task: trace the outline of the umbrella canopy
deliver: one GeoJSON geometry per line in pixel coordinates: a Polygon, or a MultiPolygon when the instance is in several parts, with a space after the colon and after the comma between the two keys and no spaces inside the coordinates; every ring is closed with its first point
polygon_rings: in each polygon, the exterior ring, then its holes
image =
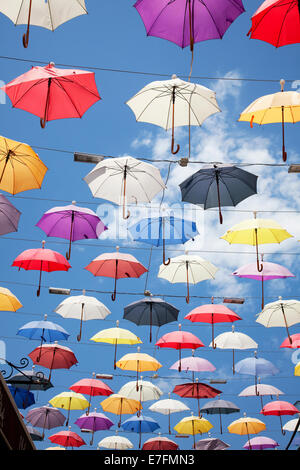
{"type": "Polygon", "coordinates": [[[197,229],[196,222],[189,220],[180,218],[176,218],[173,216],[159,216],[161,217],[142,219],[133,226],[129,228],[129,231],[133,237],[134,240],[150,244],[157,247],[159,246],[163,246],[163,264],[169,264],[169,259],[165,260],[165,245],[183,244],[192,239],[199,234],[197,229]]]}
{"type": "Polygon", "coordinates": [[[66,69],[59,69],[55,67],[53,61],[44,67],[34,66],[30,70],[2,87],[1,88],[10,98],[13,107],[21,109],[40,117],[40,124],[43,129],[48,121],[67,118],[81,118],[88,108],[100,99],[95,80],[95,74],[84,70],[66,69]]]}
{"type": "Polygon", "coordinates": [[[102,381],[94,378],[95,374],[93,372],[93,378],[89,379],[89,378],[82,379],[75,383],[69,388],[73,391],[77,393],[85,394],[89,395],[89,405],[88,409],[86,413],[88,416],[90,410],[91,398],[93,396],[108,396],[113,394],[113,392],[109,386],[102,381]]]}
{"type": "Polygon", "coordinates": [[[277,279],[283,279],[291,277],[296,277],[286,268],[278,264],[269,262],[263,262],[263,255],[261,255],[262,260],[261,264],[263,268],[260,273],[257,269],[257,263],[253,263],[243,266],[232,273],[235,277],[253,279],[261,281],[262,291],[262,310],[264,307],[264,281],[268,280],[277,279]]]}
{"type": "Polygon", "coordinates": [[[119,419],[118,426],[119,428],[121,425],[121,420],[122,414],[134,414],[138,412],[143,408],[141,403],[139,401],[117,393],[119,394],[114,394],[104,400],[100,403],[104,411],[106,411],[114,414],[119,415],[119,419]]]}
{"type": "Polygon", "coordinates": [[[203,439],[196,442],[195,450],[224,450],[230,446],[221,440],[216,438],[210,438],[206,439],[203,439]]]}
{"type": "Polygon", "coordinates": [[[35,408],[29,411],[25,419],[32,424],[32,425],[43,429],[42,437],[44,437],[44,430],[47,429],[54,429],[52,428],[63,426],[67,418],[56,408],[48,406],[43,406],[41,407],[35,408]]]}
{"type": "Polygon", "coordinates": [[[123,218],[126,219],[130,216],[130,212],[125,213],[126,202],[130,204],[145,203],[149,203],[162,190],[166,188],[159,171],[154,165],[136,159],[130,156],[105,159],[97,164],[94,168],[84,179],[88,185],[94,197],[105,199],[119,205],[123,205],[123,218]]]}
{"type": "Polygon", "coordinates": [[[0,136],[0,189],[13,194],[32,189],[41,188],[44,177],[48,169],[29,145],[19,142],[0,136]]]}
{"type": "Polygon", "coordinates": [[[249,450],[250,448],[253,450],[264,450],[269,448],[274,449],[280,446],[279,445],[275,440],[264,436],[258,436],[251,439],[244,444],[243,447],[244,448],[249,450]]]}
{"type": "Polygon", "coordinates": [[[300,376],[300,362],[298,362],[295,367],[294,371],[294,375],[296,376],[300,376]]]}
{"type": "MultiPolygon", "coordinates": [[[[152,82],[147,85],[126,102],[135,115],[137,121],[151,123],[167,130],[172,128],[171,150],[172,154],[177,154],[181,146],[174,147],[174,128],[178,126],[189,126],[189,143],[190,141],[190,125],[201,126],[205,119],[212,115],[220,111],[216,98],[215,92],[201,85],[184,81],[173,75],[171,80],[157,81],[152,82]]],[[[190,144],[189,146],[189,155],[190,153],[190,144]]]]}
{"type": "Polygon", "coordinates": [[[300,335],[299,333],[297,334],[291,335],[284,340],[280,346],[280,348],[291,348],[295,349],[300,347],[300,335]],[[290,341],[291,338],[291,343],[290,341]]]}
{"type": "Polygon", "coordinates": [[[142,450],[149,450],[147,451],[154,450],[175,450],[179,449],[179,448],[178,444],[168,438],[159,436],[160,437],[151,438],[144,442],[143,447],[142,445],[142,450]]]}
{"type": "Polygon", "coordinates": [[[105,438],[100,441],[99,442],[97,447],[99,448],[101,447],[109,449],[118,450],[123,450],[132,449],[133,445],[131,441],[124,437],[123,437],[117,435],[113,436],[109,436],[105,438]]]}
{"type": "Polygon", "coordinates": [[[119,322],[117,319],[116,325],[117,323],[117,328],[111,328],[100,331],[93,336],[90,340],[97,342],[101,342],[111,344],[115,346],[114,351],[114,369],[116,369],[116,364],[117,344],[126,344],[131,345],[143,343],[142,342],[139,337],[138,337],[133,333],[127,329],[119,328],[119,322]]]}
{"type": "Polygon", "coordinates": [[[43,367],[48,368],[50,372],[48,380],[50,381],[53,368],[54,369],[68,369],[78,362],[72,350],[69,348],[60,345],[56,342],[53,344],[44,344],[36,348],[30,353],[28,355],[32,360],[34,364],[38,364],[43,367]]]}
{"type": "MultiPolygon", "coordinates": [[[[294,432],[297,425],[299,421],[299,420],[297,417],[296,419],[292,419],[286,422],[283,427],[283,430],[291,432],[294,432]]],[[[298,428],[299,433],[300,432],[300,428],[298,428]]]]}
{"type": "Polygon", "coordinates": [[[17,208],[10,203],[4,195],[0,194],[0,235],[4,235],[9,233],[18,231],[18,226],[19,220],[21,213],[17,208]]]}
{"type": "Polygon", "coordinates": [[[154,400],[158,400],[162,396],[163,392],[156,386],[149,381],[144,381],[142,377],[138,385],[139,391],[136,390],[136,382],[134,381],[129,382],[122,386],[118,392],[119,394],[138,401],[141,402],[154,400]]]}
{"type": "Polygon", "coordinates": [[[0,287],[0,311],[13,311],[15,312],[23,306],[17,298],[9,289],[2,287],[0,287]]]}
{"type": "Polygon", "coordinates": [[[138,381],[139,373],[145,371],[156,371],[163,366],[153,357],[145,353],[141,353],[138,346],[138,353],[130,353],[123,356],[116,364],[116,366],[123,370],[127,370],[136,371],[137,375],[136,390],[139,391],[138,385],[138,381]]]}
{"type": "Polygon", "coordinates": [[[272,415],[279,416],[282,434],[285,434],[285,429],[284,431],[283,426],[281,418],[282,415],[292,415],[299,414],[299,410],[292,404],[286,401],[282,401],[276,400],[265,404],[260,413],[264,415],[272,415]]]}
{"type": "Polygon", "coordinates": [[[98,239],[102,232],[108,229],[100,219],[95,212],[87,208],[77,207],[74,200],[71,205],[60,207],[55,207],[47,211],[37,223],[36,225],[44,231],[48,237],[56,237],[69,240],[69,250],[66,254],[66,257],[69,261],[71,253],[71,242],[84,239],[98,239]]]}
{"type": "Polygon", "coordinates": [[[57,271],[67,271],[72,267],[69,263],[64,257],[64,256],[57,252],[49,249],[44,249],[45,241],[42,241],[42,248],[26,250],[16,257],[12,265],[18,267],[20,271],[21,267],[26,270],[36,270],[40,271],[38,290],[37,291],[37,296],[41,295],[40,294],[41,282],[42,271],[50,272],[57,271]]]}
{"type": "Polygon", "coordinates": [[[97,412],[95,408],[95,411],[90,413],[87,417],[85,413],[77,419],[74,423],[80,428],[82,432],[86,431],[90,431],[92,433],[92,437],[90,441],[90,445],[93,445],[94,432],[101,430],[107,430],[111,428],[114,424],[111,420],[102,413],[97,412]]]}
{"type": "Polygon", "coordinates": [[[166,324],[177,320],[178,318],[179,310],[175,307],[162,299],[153,297],[150,295],[138,301],[136,301],[128,305],[124,309],[124,313],[123,318],[128,320],[138,325],[150,325],[150,336],[149,340],[152,341],[152,325],[159,327],[166,324]]]}
{"type": "Polygon", "coordinates": [[[143,432],[152,432],[161,427],[159,425],[156,421],[149,417],[142,415],[138,415],[140,416],[135,416],[128,419],[122,424],[122,428],[126,431],[136,432],[139,433],[139,450],[141,447],[141,436],[143,432]]]}
{"type": "Polygon", "coordinates": [[[169,394],[169,398],[164,400],[160,400],[154,403],[149,407],[149,411],[151,411],[163,414],[168,416],[169,424],[169,434],[171,434],[171,428],[170,415],[174,413],[188,411],[190,408],[182,402],[178,400],[170,399],[170,392],[169,394]]]}
{"type": "Polygon", "coordinates": [[[221,211],[221,206],[235,206],[243,200],[257,193],[257,176],[235,166],[224,164],[215,163],[211,165],[206,165],[200,170],[189,177],[179,185],[181,190],[182,197],[182,201],[202,205],[204,210],[211,208],[218,207],[219,211],[219,220],[222,225],[223,217],[221,211]]]}
{"type": "Polygon", "coordinates": [[[68,332],[59,325],[55,323],[51,322],[47,320],[47,315],[45,315],[44,320],[38,321],[33,321],[25,324],[18,330],[17,335],[21,335],[30,339],[36,339],[41,340],[41,346],[43,342],[52,342],[62,340],[67,340],[70,336],[68,332]]]}
{"type": "Polygon", "coordinates": [[[69,421],[70,414],[70,410],[82,410],[86,409],[89,405],[89,403],[82,394],[71,391],[66,391],[68,392],[63,392],[59,394],[52,398],[49,402],[52,406],[68,410],[68,415],[66,425],[68,425],[69,421]]]}
{"type": "MultiPolygon", "coordinates": [[[[257,434],[262,431],[266,429],[266,427],[265,423],[264,423],[258,419],[250,417],[247,417],[245,413],[244,412],[244,417],[240,418],[239,419],[232,422],[227,428],[230,434],[231,433],[241,435],[247,435],[248,437],[248,442],[250,439],[250,434],[257,434]]],[[[250,444],[250,448],[251,450],[251,446],[250,444]]]]}
{"type": "Polygon", "coordinates": [[[26,425],[27,431],[28,431],[30,435],[32,440],[35,441],[42,441],[44,438],[42,434],[36,429],[33,427],[29,425],[26,425]]]}
{"type": "MultiPolygon", "coordinates": [[[[207,371],[212,372],[216,370],[215,366],[209,361],[203,358],[197,357],[194,356],[194,350],[192,350],[192,356],[186,357],[181,359],[181,369],[187,372],[192,370],[193,380],[194,383],[194,372],[198,372],[207,371]]],[[[177,361],[169,368],[172,370],[177,369],[178,371],[179,365],[179,361],[177,361]]]]}
{"type": "Polygon", "coordinates": [[[49,437],[49,440],[53,443],[54,443],[65,446],[66,447],[80,447],[87,444],[85,442],[77,433],[70,431],[71,427],[70,426],[68,431],[61,431],[49,437]]]}
{"type": "Polygon", "coordinates": [[[222,435],[222,424],[221,415],[224,414],[228,414],[238,412],[240,412],[240,408],[239,408],[233,403],[229,401],[223,400],[222,401],[219,397],[217,398],[219,399],[208,402],[202,407],[200,411],[209,414],[219,414],[220,420],[220,431],[222,435]]]}
{"type": "Polygon", "coordinates": [[[85,0],[67,0],[62,3],[55,0],[49,0],[45,2],[42,0],[30,0],[26,2],[19,0],[12,0],[9,4],[5,1],[1,1],[0,6],[0,12],[7,16],[15,25],[27,25],[26,33],[23,36],[23,46],[27,49],[29,41],[29,35],[30,25],[39,26],[53,31],[62,24],[78,16],[86,14],[85,0]]]}
{"type": "Polygon", "coordinates": [[[8,387],[11,394],[18,408],[23,409],[27,409],[25,408],[29,407],[35,403],[35,398],[33,393],[28,390],[25,390],[21,388],[15,387],[9,384],[8,387]]]}
{"type": "Polygon", "coordinates": [[[248,349],[257,348],[258,344],[249,336],[245,334],[240,332],[236,332],[233,324],[231,332],[225,332],[217,336],[214,340],[209,346],[214,348],[227,349],[232,349],[233,355],[233,375],[235,372],[235,360],[234,355],[235,349],[241,350],[248,349]]]}
{"type": "Polygon", "coordinates": [[[260,379],[258,376],[258,383],[257,383],[253,386],[249,386],[242,390],[239,394],[239,396],[259,396],[260,398],[262,408],[263,406],[263,401],[262,397],[265,396],[270,396],[270,397],[282,395],[285,393],[273,386],[268,384],[262,384],[260,383],[260,379]]]}
{"type": "Polygon", "coordinates": [[[172,283],[187,283],[187,292],[186,301],[188,304],[190,299],[189,290],[189,284],[196,284],[204,280],[210,279],[214,279],[218,268],[208,261],[196,255],[190,255],[187,254],[171,258],[169,265],[166,266],[162,264],[159,269],[158,277],[165,279],[172,283]]]}
{"type": "Polygon", "coordinates": [[[114,302],[116,298],[116,289],[117,279],[124,278],[139,278],[143,274],[148,271],[135,257],[129,254],[119,252],[119,247],[116,247],[116,252],[112,253],[104,253],[100,255],[92,261],[84,268],[89,271],[95,276],[109,277],[114,278],[114,291],[111,298],[114,302]]]}
{"type": "Polygon", "coordinates": [[[213,426],[209,421],[202,417],[192,415],[184,418],[173,428],[180,434],[188,434],[193,436],[194,440],[194,448],[196,448],[195,437],[196,434],[202,434],[208,432],[213,426]]]}
{"type": "Polygon", "coordinates": [[[191,383],[187,383],[176,385],[173,391],[175,393],[181,397],[188,398],[193,398],[197,399],[198,403],[198,414],[200,417],[200,404],[199,400],[202,398],[212,398],[222,393],[223,392],[207,384],[199,382],[197,378],[196,381],[191,383]]]}
{"type": "Polygon", "coordinates": [[[68,297],[59,304],[54,311],[60,315],[65,318],[72,318],[80,320],[80,330],[76,340],[80,341],[82,336],[82,322],[90,320],[100,320],[104,319],[111,314],[110,310],[101,302],[97,298],[85,295],[85,289],[82,295],[68,297]]]}
{"type": "Polygon", "coordinates": [[[45,391],[53,387],[50,381],[45,377],[43,372],[39,371],[35,371],[33,366],[32,370],[23,370],[20,372],[7,379],[6,378],[6,382],[21,389],[30,390],[40,390],[45,391]]]}
{"type": "Polygon", "coordinates": [[[293,0],[288,0],[284,1],[280,0],[266,0],[259,7],[251,18],[252,25],[250,30],[247,35],[252,39],[260,40],[271,44],[277,48],[286,45],[300,42],[299,27],[300,29],[299,10],[298,3],[293,0]]]}
{"type": "Polygon", "coordinates": [[[259,376],[263,376],[274,375],[280,372],[270,361],[263,358],[258,358],[255,350],[254,357],[249,357],[242,360],[237,363],[235,367],[236,372],[243,374],[252,375],[255,377],[255,389],[257,393],[257,380],[259,376]]]}

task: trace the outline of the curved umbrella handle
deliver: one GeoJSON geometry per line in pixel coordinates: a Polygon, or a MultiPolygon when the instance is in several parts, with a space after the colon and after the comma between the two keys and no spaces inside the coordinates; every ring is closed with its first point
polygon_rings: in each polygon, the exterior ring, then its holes
{"type": "Polygon", "coordinates": [[[126,220],[130,217],[130,212],[131,211],[127,210],[127,216],[125,213],[125,205],[123,205],[123,219],[126,220]]]}
{"type": "Polygon", "coordinates": [[[40,118],[40,123],[42,129],[43,127],[43,130],[46,126],[46,119],[44,118],[40,118]]]}
{"type": "Polygon", "coordinates": [[[175,151],[174,148],[174,138],[172,135],[171,148],[171,153],[174,155],[178,153],[180,149],[180,145],[178,143],[175,151]]]}
{"type": "Polygon", "coordinates": [[[28,28],[26,33],[24,34],[22,40],[24,49],[25,48],[27,48],[29,43],[29,28],[28,28]]]}
{"type": "Polygon", "coordinates": [[[186,265],[187,282],[187,290],[186,303],[189,303],[190,299],[189,288],[189,284],[188,269],[188,261],[186,265]]]}
{"type": "Polygon", "coordinates": [[[115,301],[116,299],[116,292],[114,292],[111,296],[112,301],[115,301]]]}
{"type": "Polygon", "coordinates": [[[40,295],[40,287],[39,285],[37,292],[37,297],[41,296],[40,295]]]}

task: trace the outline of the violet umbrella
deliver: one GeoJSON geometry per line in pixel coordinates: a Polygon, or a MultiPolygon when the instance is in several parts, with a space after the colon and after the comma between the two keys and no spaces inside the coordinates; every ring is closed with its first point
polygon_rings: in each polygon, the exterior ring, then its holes
{"type": "Polygon", "coordinates": [[[37,408],[31,409],[26,416],[26,420],[32,424],[33,426],[38,427],[43,429],[42,437],[44,438],[44,433],[45,429],[54,429],[52,428],[63,426],[67,418],[56,408],[51,406],[42,406],[37,408]]]}
{"type": "Polygon", "coordinates": [[[277,448],[279,445],[276,441],[270,438],[263,436],[259,436],[252,438],[245,443],[243,447],[244,448],[248,450],[250,449],[253,450],[262,450],[270,448],[273,449],[277,448]]]}
{"type": "Polygon", "coordinates": [[[263,255],[261,255],[261,259],[262,271],[259,272],[257,269],[257,263],[253,263],[245,265],[239,268],[231,274],[240,278],[244,278],[253,279],[261,281],[262,295],[262,303],[261,307],[264,308],[264,281],[275,279],[282,279],[292,277],[296,277],[288,269],[281,265],[275,263],[269,262],[263,262],[263,255]]]}
{"type": "Polygon", "coordinates": [[[89,445],[93,445],[94,433],[99,430],[107,430],[111,428],[114,424],[105,414],[97,412],[96,407],[94,412],[89,413],[89,415],[84,414],[77,419],[75,423],[81,430],[81,432],[88,432],[92,433],[92,437],[89,445]]]}
{"type": "Polygon", "coordinates": [[[19,219],[22,213],[12,204],[10,202],[4,195],[0,194],[0,235],[4,235],[13,232],[17,232],[18,228],[19,219]]]}
{"type": "Polygon", "coordinates": [[[202,439],[196,442],[195,450],[199,450],[225,450],[225,449],[230,447],[230,446],[221,440],[217,438],[205,438],[207,439],[202,439]]]}
{"type": "MultiPolygon", "coordinates": [[[[188,371],[192,371],[192,380],[194,383],[194,372],[203,372],[205,371],[212,372],[216,370],[216,368],[212,363],[207,360],[203,358],[193,356],[195,352],[196,351],[192,350],[192,356],[186,357],[181,359],[181,370],[188,372],[188,371]]],[[[169,369],[174,370],[172,369],[178,370],[179,365],[179,361],[176,361],[169,369]]]]}
{"type": "Polygon", "coordinates": [[[71,253],[71,243],[78,240],[89,239],[98,239],[103,231],[107,230],[107,228],[95,212],[87,208],[77,207],[74,200],[71,205],[60,207],[55,207],[47,211],[38,222],[36,225],[44,231],[48,237],[56,237],[69,240],[69,250],[66,254],[66,259],[69,260],[71,253]]]}

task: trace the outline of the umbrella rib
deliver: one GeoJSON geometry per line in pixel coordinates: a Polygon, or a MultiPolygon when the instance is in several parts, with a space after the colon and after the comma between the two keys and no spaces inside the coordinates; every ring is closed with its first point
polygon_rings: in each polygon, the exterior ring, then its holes
{"type": "MultiPolygon", "coordinates": [[[[81,118],[81,115],[74,102],[70,96],[65,89],[60,80],[54,78],[53,81],[57,86],[61,88],[69,100],[76,111],[78,115],[79,118],[81,118]]],[[[71,79],[70,81],[74,84],[74,83],[71,79]]]]}
{"type": "Polygon", "coordinates": [[[15,108],[18,103],[23,99],[26,94],[32,90],[32,88],[38,85],[39,85],[45,81],[45,79],[41,79],[34,82],[33,83],[23,94],[23,95],[18,98],[13,105],[11,106],[15,108]]]}
{"type": "Polygon", "coordinates": [[[288,14],[296,5],[296,3],[293,4],[293,1],[288,7],[285,13],[283,19],[282,17],[282,21],[279,32],[276,45],[276,49],[278,47],[279,41],[282,31],[285,20],[288,14]]]}
{"type": "Polygon", "coordinates": [[[22,0],[20,6],[16,19],[15,24],[14,22],[15,26],[18,22],[19,17],[25,0],[22,0]]]}
{"type": "Polygon", "coordinates": [[[55,28],[54,27],[53,23],[52,14],[50,6],[50,0],[48,0],[47,4],[48,3],[49,16],[51,24],[51,28],[52,32],[53,32],[55,28]]]}
{"type": "Polygon", "coordinates": [[[17,230],[17,225],[14,224],[14,223],[5,211],[0,206],[0,212],[4,215],[15,230],[16,232],[17,230]]]}
{"type": "Polygon", "coordinates": [[[213,23],[215,27],[217,32],[218,32],[220,38],[221,40],[222,36],[216,23],[213,16],[205,2],[202,0],[198,0],[200,4],[202,4],[206,9],[209,14],[209,16],[210,16],[213,23]]]}

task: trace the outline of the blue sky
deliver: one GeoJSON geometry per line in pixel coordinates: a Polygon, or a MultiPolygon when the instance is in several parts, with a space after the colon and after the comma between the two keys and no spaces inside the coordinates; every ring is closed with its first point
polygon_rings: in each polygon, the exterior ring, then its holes
{"type": "MultiPolygon", "coordinates": [[[[224,223],[219,225],[217,212],[185,205],[184,215],[197,221],[200,234],[194,242],[188,242],[185,248],[213,262],[219,269],[215,280],[203,282],[191,287],[191,295],[202,297],[185,304],[185,284],[171,284],[156,277],[162,257],[161,249],[153,249],[149,275],[117,282],[120,293],[115,303],[110,300],[113,279],[96,278],[83,268],[100,253],[115,251],[116,244],[148,267],[150,251],[149,246],[126,238],[127,228],[123,222],[116,232],[118,207],[93,197],[83,177],[92,169],[93,165],[73,162],[73,151],[79,151],[114,156],[130,155],[139,158],[174,160],[187,155],[188,136],[187,128],[177,128],[175,134],[182,151],[174,158],[170,152],[170,134],[153,125],[139,122],[125,102],[150,81],[169,79],[175,72],[181,79],[187,79],[190,65],[190,53],[167,41],[146,36],[144,26],[131,1],[117,0],[113,3],[86,0],[88,15],[79,17],[63,25],[53,33],[41,28],[31,28],[29,48],[24,50],[21,41],[25,26],[15,27],[5,15],[0,15],[1,27],[0,79],[5,83],[22,74],[38,61],[94,71],[101,100],[89,109],[82,119],[51,121],[42,131],[38,118],[24,111],[12,108],[9,99],[0,106],[2,135],[32,145],[49,169],[40,190],[27,191],[9,199],[22,213],[18,232],[2,237],[0,286],[9,288],[22,302],[23,308],[16,313],[2,312],[1,338],[6,344],[7,359],[16,363],[34,349],[39,343],[16,336],[17,330],[27,322],[40,319],[47,313],[48,319],[62,325],[71,335],[65,344],[73,350],[79,362],[77,367],[53,372],[53,388],[36,396],[36,406],[44,405],[54,396],[64,391],[81,378],[90,377],[92,372],[114,374],[114,380],[107,382],[115,393],[135,374],[112,369],[114,349],[109,345],[95,344],[89,340],[97,331],[114,326],[116,321],[139,336],[143,342],[141,350],[156,357],[163,365],[153,383],[161,388],[165,399],[177,384],[186,380],[186,373],[178,374],[168,369],[178,358],[177,350],[159,349],[148,343],[148,327],[139,327],[122,319],[124,306],[143,297],[144,288],[172,303],[180,310],[179,321],[184,329],[197,335],[206,346],[195,353],[215,364],[216,372],[198,375],[202,382],[214,377],[227,379],[227,384],[219,386],[223,397],[240,407],[241,413],[223,416],[224,433],[220,436],[218,416],[208,417],[213,426],[211,437],[220,437],[234,449],[241,449],[248,438],[227,433],[227,426],[245,413],[266,422],[267,429],[262,434],[277,440],[283,450],[291,434],[281,435],[279,418],[260,416],[260,399],[237,397],[242,389],[253,383],[253,377],[231,373],[231,352],[208,348],[211,338],[210,324],[192,324],[182,318],[197,305],[208,303],[213,295],[218,303],[226,296],[240,296],[246,299],[245,305],[232,307],[243,319],[236,323],[236,329],[249,335],[258,343],[258,356],[272,361],[280,371],[278,375],[264,378],[262,382],[274,385],[285,393],[283,399],[292,403],[298,399],[297,390],[298,378],[293,375],[295,358],[290,351],[278,348],[287,335],[283,328],[266,329],[254,321],[260,310],[260,285],[255,281],[234,278],[231,273],[240,266],[256,260],[253,247],[230,245],[219,238],[235,223],[252,217],[252,211],[257,210],[258,216],[275,219],[294,236],[280,245],[267,245],[265,259],[285,265],[296,275],[295,279],[268,282],[265,286],[265,302],[275,301],[280,294],[284,299],[299,298],[298,284],[299,194],[298,176],[287,173],[287,167],[271,166],[281,162],[281,127],[277,124],[251,128],[248,123],[237,122],[240,112],[257,97],[280,90],[279,79],[286,79],[285,90],[292,90],[292,81],[300,78],[299,64],[296,60],[299,45],[292,45],[277,49],[266,43],[245,37],[251,25],[250,18],[260,4],[261,0],[244,0],[245,11],[230,27],[222,40],[214,40],[196,44],[192,80],[214,90],[222,112],[207,119],[201,128],[192,128],[192,160],[202,162],[216,161],[254,164],[245,168],[258,175],[258,194],[241,203],[235,210],[223,211],[224,223]],[[41,246],[45,234],[35,225],[46,211],[55,206],[67,205],[75,199],[78,205],[94,209],[110,228],[98,241],[92,240],[74,243],[69,273],[43,273],[43,287],[38,300],[35,294],[38,272],[20,271],[10,266],[18,254],[27,249],[41,246]],[[83,288],[101,300],[113,312],[105,320],[85,322],[81,344],[76,343],[79,321],[63,319],[53,311],[64,297],[47,293],[49,286],[73,288],[72,295],[78,295],[83,288]]],[[[171,164],[164,204],[166,210],[176,204],[178,213],[182,207],[178,184],[200,168],[201,164],[191,164],[185,169],[175,163],[171,164]]],[[[286,126],[286,145],[289,163],[298,162],[298,124],[286,126]]],[[[163,436],[169,431],[166,418],[146,410],[152,402],[145,402],[144,413],[159,421],[163,436]]],[[[45,246],[64,254],[67,248],[65,240],[48,238],[45,246]]],[[[128,226],[149,214],[144,207],[132,208],[128,226]]],[[[155,331],[154,339],[178,328],[178,324],[173,322],[155,331]]],[[[46,432],[45,442],[36,443],[38,450],[52,445],[47,438],[59,428],[46,432]]],[[[184,246],[178,245],[168,249],[169,255],[176,256],[184,252],[184,246]]],[[[176,439],[181,449],[190,449],[193,441],[189,439],[176,439]]],[[[215,326],[215,335],[231,330],[231,325],[219,324],[215,326]]],[[[108,432],[97,432],[93,449],[101,438],[114,433],[116,425],[108,432]]],[[[156,163],[165,181],[168,173],[168,163],[156,163]]],[[[72,411],[71,415],[72,431],[81,432],[74,422],[81,412],[72,411]]],[[[236,352],[236,361],[252,355],[252,350],[236,352]]],[[[136,350],[135,346],[119,348],[117,357],[136,350]]],[[[132,441],[137,449],[138,437],[133,433],[121,433],[132,441]]],[[[101,411],[101,396],[92,400],[92,406],[101,411]]],[[[185,398],[185,403],[196,413],[197,403],[185,398]]],[[[173,426],[186,414],[181,413],[172,417],[173,426]]],[[[153,203],[155,212],[161,199],[161,193],[153,203]]],[[[296,325],[290,328],[291,333],[298,333],[296,325]]],[[[117,417],[107,414],[116,424],[117,417]]],[[[187,349],[182,356],[191,355],[187,349]]]]}

